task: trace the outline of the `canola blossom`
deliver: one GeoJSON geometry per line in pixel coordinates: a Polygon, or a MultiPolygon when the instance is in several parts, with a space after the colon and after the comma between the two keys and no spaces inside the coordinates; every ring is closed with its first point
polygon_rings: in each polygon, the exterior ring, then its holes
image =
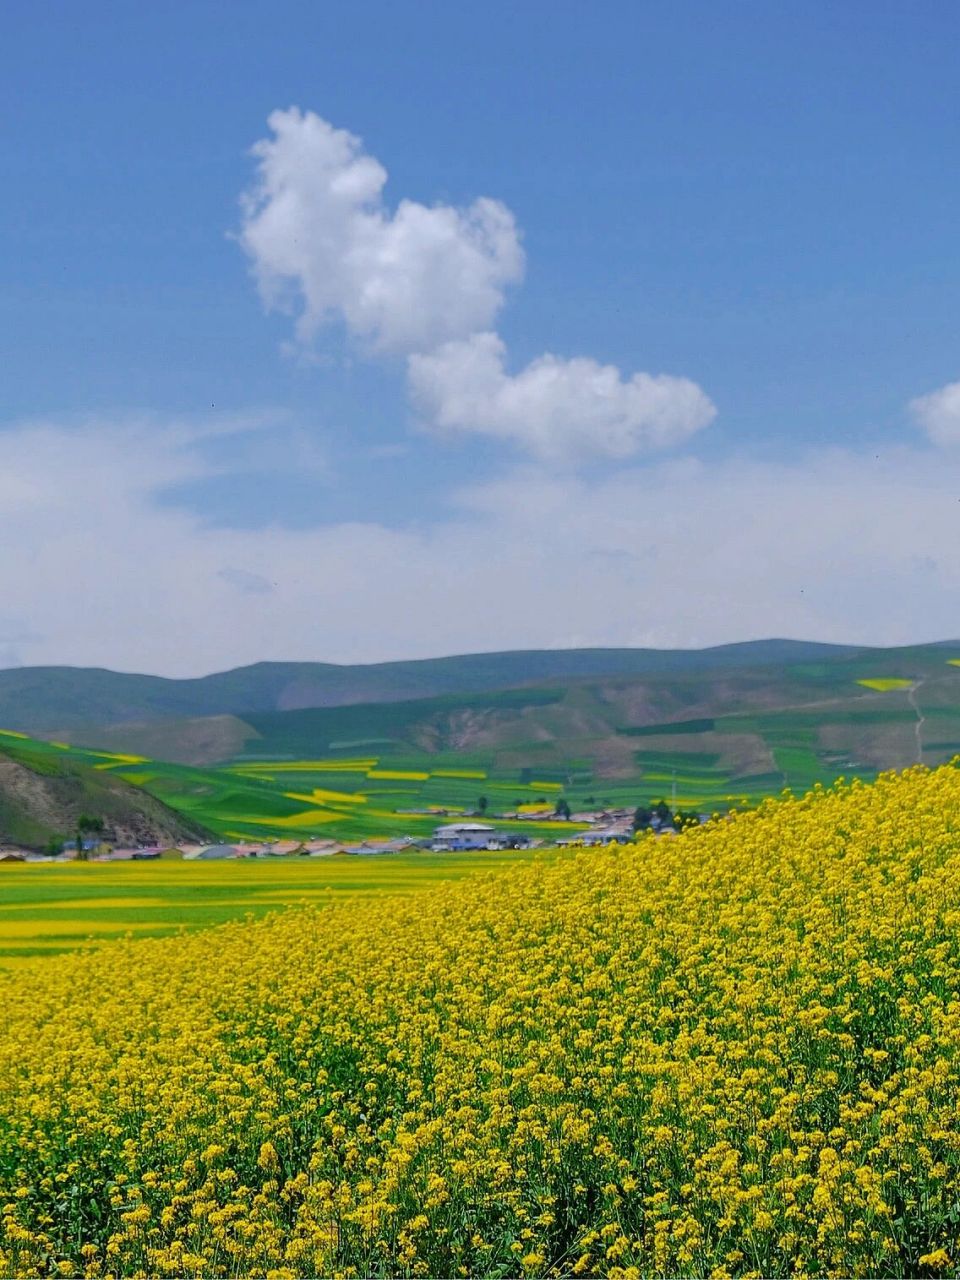
{"type": "Polygon", "coordinates": [[[960,771],[919,769],[768,804],[676,837],[572,854],[402,897],[292,910],[175,939],[119,942],[47,963],[0,988],[0,1275],[540,1276],[953,1274],[960,1234],[960,771]]]}

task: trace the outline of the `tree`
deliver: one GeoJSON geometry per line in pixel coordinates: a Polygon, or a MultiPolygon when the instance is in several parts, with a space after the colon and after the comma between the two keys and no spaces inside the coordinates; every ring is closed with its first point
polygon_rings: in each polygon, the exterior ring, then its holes
{"type": "Polygon", "coordinates": [[[634,814],[632,825],[634,832],[649,829],[653,816],[653,811],[647,806],[642,805],[637,807],[634,814]]]}
{"type": "Polygon", "coordinates": [[[486,812],[488,805],[488,800],[486,796],[482,795],[478,798],[477,807],[477,812],[482,815],[486,812]]]}
{"type": "Polygon", "coordinates": [[[82,813],[77,818],[75,839],[77,854],[80,859],[86,860],[86,851],[84,847],[85,837],[89,835],[101,838],[105,829],[103,819],[82,813]]]}
{"type": "Polygon", "coordinates": [[[654,807],[654,812],[661,825],[667,824],[671,822],[673,816],[670,808],[662,798],[654,807]]]}
{"type": "Polygon", "coordinates": [[[562,797],[557,800],[555,807],[555,816],[563,819],[569,821],[571,814],[571,809],[569,803],[565,798],[562,797]]]}
{"type": "Polygon", "coordinates": [[[673,823],[678,831],[690,826],[700,825],[700,818],[698,813],[694,811],[688,811],[678,810],[674,816],[673,823]]]}

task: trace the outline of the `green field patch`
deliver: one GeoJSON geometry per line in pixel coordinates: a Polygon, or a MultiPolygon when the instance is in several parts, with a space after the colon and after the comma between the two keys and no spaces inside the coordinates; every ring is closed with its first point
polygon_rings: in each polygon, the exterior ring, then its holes
{"type": "Polygon", "coordinates": [[[775,772],[768,772],[759,774],[743,775],[731,778],[730,784],[739,786],[752,795],[760,795],[770,793],[774,793],[782,788],[783,784],[782,774],[775,772]]]}
{"type": "Polygon", "coordinates": [[[813,751],[804,748],[784,747],[776,747],[773,752],[776,765],[782,770],[787,784],[795,789],[806,790],[817,782],[832,781],[834,774],[830,771],[825,769],[813,751]]]}
{"type": "Polygon", "coordinates": [[[3,918],[0,922],[0,944],[10,945],[11,941],[20,938],[50,937],[58,939],[68,939],[79,936],[88,936],[93,932],[115,934],[147,927],[143,923],[125,920],[121,921],[97,919],[95,928],[91,928],[91,921],[83,919],[64,919],[58,916],[53,922],[37,917],[26,920],[3,918]]]}
{"type": "MultiPolygon", "coordinates": [[[[80,900],[84,911],[94,912],[162,907],[166,906],[166,899],[161,896],[126,896],[118,894],[114,897],[84,897],[80,900]]],[[[6,902],[0,903],[0,920],[5,912],[27,911],[36,912],[36,900],[32,897],[26,901],[6,902]]],[[[75,911],[79,909],[76,898],[66,898],[60,901],[54,900],[45,902],[44,911],[55,911],[64,910],[75,911]]]]}
{"type": "Polygon", "coordinates": [[[711,770],[719,767],[720,753],[712,752],[654,750],[640,749],[634,753],[637,760],[641,762],[645,760],[662,767],[692,770],[711,770]]]}
{"type": "Polygon", "coordinates": [[[522,785],[533,786],[535,777],[539,781],[536,785],[541,785],[543,780],[549,781],[565,785],[567,776],[565,771],[557,770],[547,770],[531,767],[524,767],[520,770],[518,782],[522,785]]]}
{"type": "Polygon", "coordinates": [[[808,662],[804,663],[792,664],[786,668],[788,674],[804,681],[813,680],[829,680],[833,682],[845,679],[845,675],[842,671],[838,673],[835,664],[820,662],[808,662]]]}
{"type": "Polygon", "coordinates": [[[386,785],[381,787],[367,787],[362,793],[366,799],[382,800],[386,797],[396,796],[407,798],[421,795],[421,789],[416,787],[407,787],[386,785]]]}
{"type": "Polygon", "coordinates": [[[365,774],[368,770],[376,767],[379,762],[377,757],[360,759],[352,758],[333,761],[329,759],[313,760],[292,760],[276,759],[253,764],[235,763],[225,767],[225,771],[250,776],[257,776],[263,773],[314,772],[354,772],[365,774]]]}

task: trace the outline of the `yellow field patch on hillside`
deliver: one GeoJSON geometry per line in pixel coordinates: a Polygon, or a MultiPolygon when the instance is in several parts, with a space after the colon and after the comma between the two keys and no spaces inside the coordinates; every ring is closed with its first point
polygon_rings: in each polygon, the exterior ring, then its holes
{"type": "Polygon", "coordinates": [[[367,803],[367,796],[362,793],[348,793],[330,789],[316,788],[309,793],[284,792],[284,797],[316,804],[341,804],[354,805],[367,803]]]}
{"type": "Polygon", "coordinates": [[[309,830],[312,826],[344,820],[342,813],[324,809],[312,809],[281,817],[274,816],[266,817],[241,814],[231,815],[231,820],[252,825],[271,827],[281,827],[296,830],[309,830]]]}
{"type": "Polygon", "coordinates": [[[880,677],[876,678],[857,679],[857,684],[875,691],[883,692],[894,691],[908,688],[913,685],[914,681],[906,678],[890,677],[880,677]]]}
{"type": "Polygon", "coordinates": [[[371,779],[405,781],[427,781],[431,776],[430,772],[381,769],[372,769],[366,772],[366,778],[371,779]]]}
{"type": "MultiPolygon", "coordinates": [[[[62,901],[47,901],[40,909],[35,902],[0,903],[0,921],[3,921],[3,913],[27,911],[37,913],[41,910],[44,914],[51,911],[75,911],[79,908],[86,910],[156,908],[162,908],[168,905],[169,899],[156,896],[140,896],[114,897],[104,896],[101,897],[66,898],[62,901]]],[[[120,865],[118,864],[95,864],[99,865],[120,865]]],[[[0,922],[0,931],[4,927],[0,922]]]]}
{"type": "MultiPolygon", "coordinates": [[[[99,947],[106,939],[91,931],[90,936],[70,939],[51,937],[34,937],[23,939],[17,939],[0,936],[0,952],[28,951],[33,952],[41,951],[61,955],[67,950],[73,952],[86,948],[99,947]]],[[[6,968],[10,960],[23,960],[28,958],[5,955],[0,955],[0,971],[6,968]]],[[[112,936],[109,940],[116,941],[112,936]]]]}
{"type": "Polygon", "coordinates": [[[558,792],[564,789],[563,784],[554,782],[538,781],[531,781],[527,786],[532,789],[554,791],[558,792]]]}
{"type": "Polygon", "coordinates": [[[0,736],[3,736],[27,740],[30,736],[22,732],[6,729],[0,729],[0,736]]]}
{"type": "Polygon", "coordinates": [[[58,919],[51,921],[41,919],[25,920],[1,918],[0,923],[0,946],[8,945],[9,940],[17,939],[50,937],[50,935],[83,937],[104,934],[122,934],[126,932],[152,928],[151,924],[140,922],[124,922],[97,920],[66,920],[58,919]]]}
{"type": "Polygon", "coordinates": [[[530,813],[553,812],[553,805],[548,803],[528,802],[520,804],[517,808],[517,812],[522,813],[530,813]]]}
{"type": "Polygon", "coordinates": [[[483,770],[459,769],[445,769],[441,768],[432,770],[432,776],[438,778],[448,778],[472,780],[485,780],[488,776],[487,771],[483,770]]]}
{"type": "Polygon", "coordinates": [[[149,758],[140,756],[99,752],[85,752],[85,754],[94,755],[100,758],[102,762],[92,766],[97,770],[108,770],[124,766],[150,763],[149,758]]]}
{"type": "Polygon", "coordinates": [[[952,658],[946,660],[947,665],[950,665],[960,667],[960,658],[952,658]]]}

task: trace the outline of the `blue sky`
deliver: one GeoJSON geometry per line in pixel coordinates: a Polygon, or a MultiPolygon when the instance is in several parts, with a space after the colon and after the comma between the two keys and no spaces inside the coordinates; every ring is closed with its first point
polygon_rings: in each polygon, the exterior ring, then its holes
{"type": "Polygon", "coordinates": [[[373,3],[12,4],[6,8],[0,79],[5,134],[0,267],[0,537],[0,664],[66,662],[191,674],[263,658],[360,660],[529,645],[702,644],[778,633],[886,644],[954,635],[960,398],[957,120],[959,11],[951,4],[540,3],[472,5],[373,3]],[[329,196],[352,163],[374,181],[349,208],[329,196]]]}

